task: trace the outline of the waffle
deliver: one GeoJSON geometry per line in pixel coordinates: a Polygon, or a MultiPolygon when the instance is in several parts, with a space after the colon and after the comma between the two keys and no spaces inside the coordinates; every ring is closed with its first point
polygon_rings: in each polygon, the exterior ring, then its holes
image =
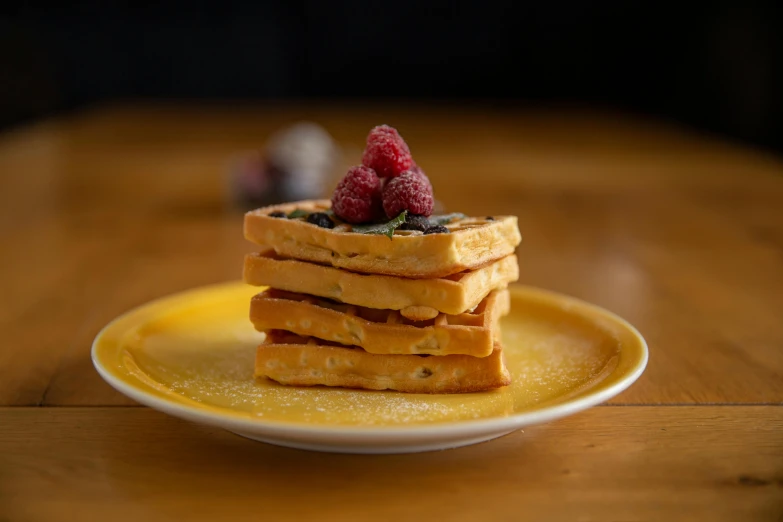
{"type": "Polygon", "coordinates": [[[282,329],[304,336],[310,336],[339,343],[359,346],[367,352],[374,354],[414,354],[443,355],[462,354],[477,357],[486,357],[492,353],[494,340],[497,336],[497,323],[500,317],[508,313],[510,303],[507,290],[492,291],[474,311],[456,315],[439,314],[436,318],[427,322],[412,322],[403,318],[398,311],[373,309],[340,303],[306,295],[270,289],[255,296],[251,301],[250,318],[259,331],[282,329]]]}
{"type": "Polygon", "coordinates": [[[259,245],[273,248],[282,256],[324,264],[357,272],[401,276],[412,278],[439,278],[482,266],[489,262],[512,254],[521,241],[516,216],[498,216],[486,218],[468,218],[456,219],[445,225],[450,230],[449,234],[424,234],[418,231],[396,230],[391,241],[387,236],[352,233],[350,224],[340,222],[332,229],[321,228],[302,219],[285,219],[269,217],[270,212],[281,211],[287,214],[297,209],[311,212],[328,210],[332,206],[328,200],[311,200],[264,207],[244,214],[244,238],[259,245]]]}
{"type": "Polygon", "coordinates": [[[377,390],[387,389],[413,393],[455,393],[485,391],[510,384],[510,375],[504,364],[500,345],[496,344],[490,356],[479,358],[463,355],[450,355],[433,357],[418,355],[386,355],[370,354],[361,349],[330,344],[310,338],[273,330],[268,333],[266,342],[258,347],[255,365],[255,375],[267,377],[282,384],[304,386],[320,385],[377,390]]]}
{"type": "Polygon", "coordinates": [[[243,270],[245,283],[258,286],[267,286],[288,291],[324,297],[367,308],[399,310],[404,317],[414,320],[425,320],[434,318],[439,313],[456,315],[475,308],[492,290],[505,287],[518,278],[518,268],[516,256],[510,255],[474,270],[436,279],[409,279],[393,276],[360,274],[332,267],[280,257],[270,250],[264,252],[247,254],[243,270]]]}

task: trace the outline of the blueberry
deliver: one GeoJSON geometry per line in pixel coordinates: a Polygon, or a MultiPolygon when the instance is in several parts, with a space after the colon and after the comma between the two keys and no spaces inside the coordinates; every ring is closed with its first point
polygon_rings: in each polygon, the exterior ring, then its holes
{"type": "Polygon", "coordinates": [[[442,225],[437,225],[429,228],[423,233],[426,235],[431,234],[446,233],[450,233],[450,230],[446,227],[442,225]]]}
{"type": "Polygon", "coordinates": [[[269,215],[269,217],[278,218],[285,218],[287,217],[285,213],[280,211],[274,211],[276,212],[271,212],[269,215]]]}
{"type": "Polygon", "coordinates": [[[431,227],[429,220],[425,217],[420,215],[411,214],[407,214],[405,222],[401,225],[400,225],[399,229],[404,230],[416,230],[424,232],[431,227]]]}
{"type": "Polygon", "coordinates": [[[495,221],[495,218],[492,216],[486,216],[485,220],[486,219],[488,221],[495,221]]]}
{"type": "Polygon", "coordinates": [[[309,214],[306,218],[307,222],[318,226],[322,228],[332,229],[335,225],[331,218],[327,214],[320,212],[309,214]]]}

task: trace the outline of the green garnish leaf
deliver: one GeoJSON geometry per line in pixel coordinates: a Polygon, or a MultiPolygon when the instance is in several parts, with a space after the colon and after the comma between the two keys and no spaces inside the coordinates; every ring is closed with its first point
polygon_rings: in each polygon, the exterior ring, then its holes
{"type": "Polygon", "coordinates": [[[301,209],[297,209],[288,214],[288,219],[292,219],[296,218],[305,217],[310,214],[308,213],[310,212],[301,209]]]}
{"type": "Polygon", "coordinates": [[[396,217],[384,223],[352,226],[352,232],[364,234],[368,234],[385,235],[391,239],[395,230],[405,222],[407,211],[404,211],[396,217]]]}
{"type": "Polygon", "coordinates": [[[450,222],[455,219],[463,219],[467,217],[464,213],[451,213],[447,214],[432,216],[429,218],[429,222],[434,226],[440,225],[444,225],[450,222]]]}

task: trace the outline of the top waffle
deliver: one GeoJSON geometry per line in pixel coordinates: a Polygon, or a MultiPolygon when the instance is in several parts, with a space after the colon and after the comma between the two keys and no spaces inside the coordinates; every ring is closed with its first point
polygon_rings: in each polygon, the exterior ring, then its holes
{"type": "Polygon", "coordinates": [[[270,217],[271,212],[290,213],[297,209],[307,212],[322,212],[331,208],[329,200],[309,200],[265,207],[246,213],[244,221],[244,234],[247,239],[257,244],[273,248],[280,255],[364,273],[392,275],[414,278],[438,278],[475,268],[513,253],[521,241],[516,216],[499,216],[484,218],[457,218],[445,224],[451,233],[425,235],[418,231],[396,230],[391,241],[387,236],[353,233],[350,224],[339,222],[333,229],[321,228],[300,218],[289,219],[270,217]]]}

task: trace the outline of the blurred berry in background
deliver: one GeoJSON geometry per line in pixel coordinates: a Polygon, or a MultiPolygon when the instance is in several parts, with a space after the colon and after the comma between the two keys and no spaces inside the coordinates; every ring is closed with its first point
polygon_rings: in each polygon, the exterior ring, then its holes
{"type": "Polygon", "coordinates": [[[329,185],[341,156],[339,149],[326,130],[312,122],[300,122],[279,130],[271,136],[262,150],[238,157],[233,164],[229,174],[229,180],[232,198],[236,205],[243,209],[248,209],[288,201],[322,198],[330,189],[329,185]]]}

